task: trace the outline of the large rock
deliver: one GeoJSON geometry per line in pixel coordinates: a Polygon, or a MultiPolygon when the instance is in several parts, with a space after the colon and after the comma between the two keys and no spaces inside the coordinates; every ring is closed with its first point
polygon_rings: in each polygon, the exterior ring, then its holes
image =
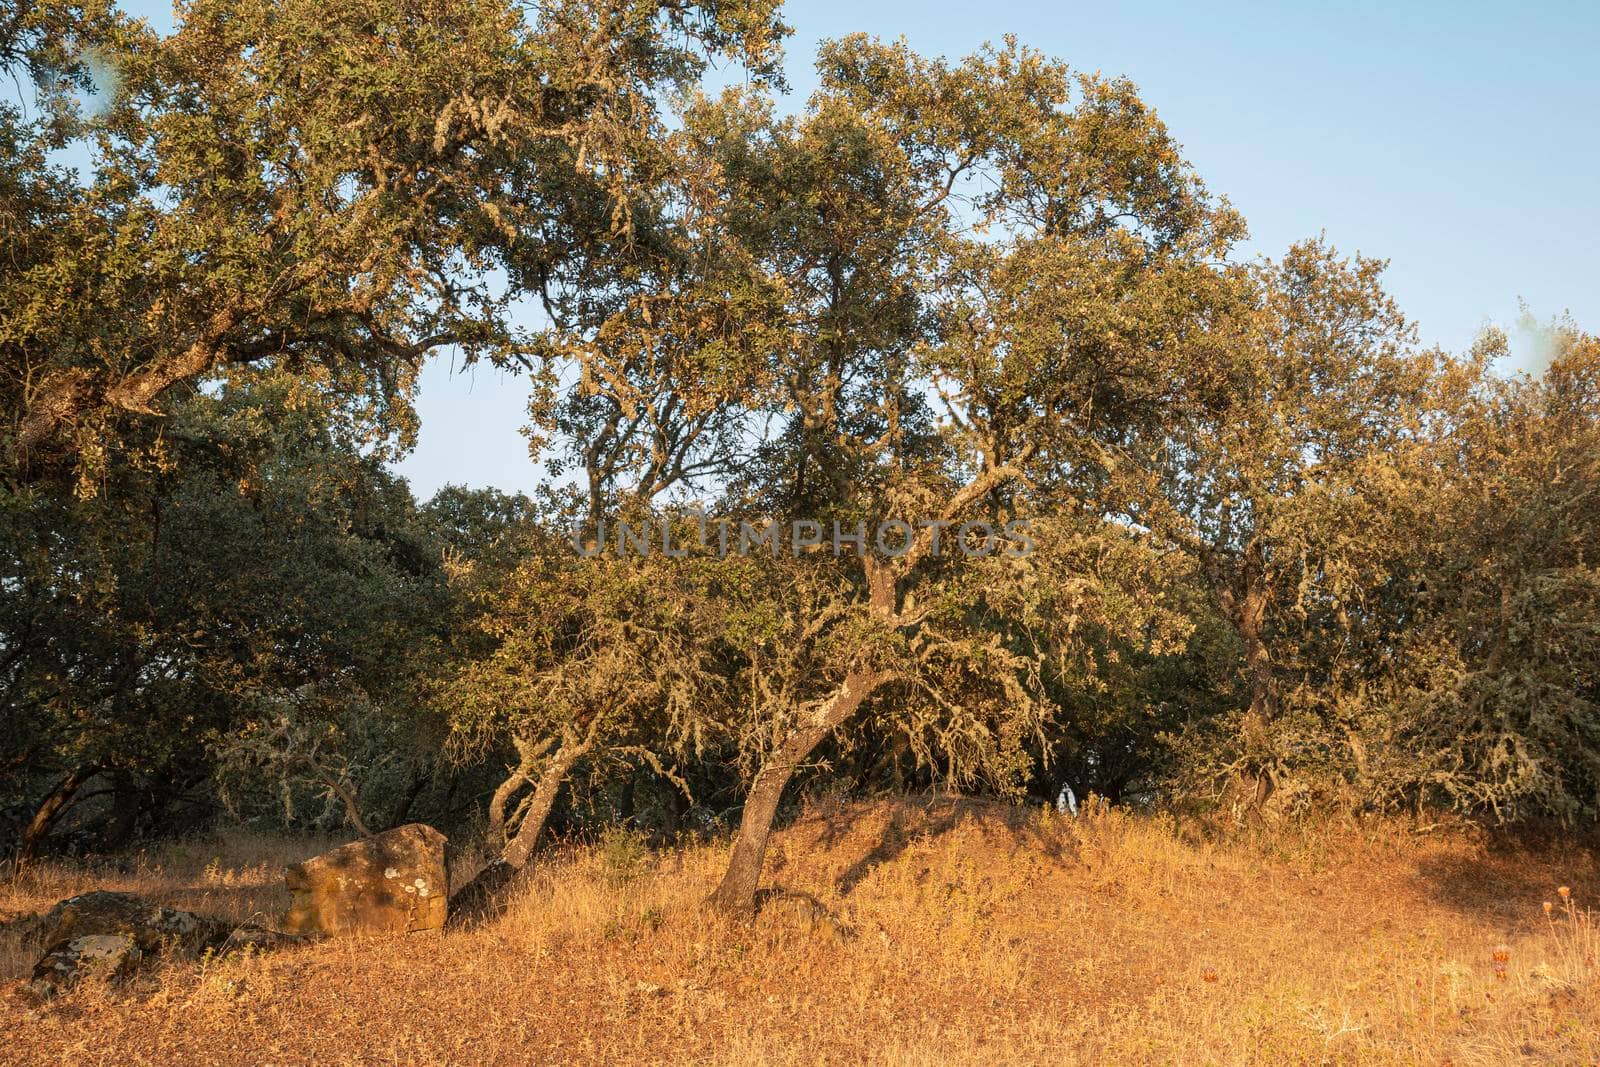
{"type": "Polygon", "coordinates": [[[142,953],[155,954],[170,950],[182,955],[193,955],[221,944],[233,928],[221,920],[163,906],[132,894],[106,891],[93,891],[58,902],[43,922],[42,948],[48,954],[72,940],[93,936],[117,936],[129,938],[142,953]]]}
{"type": "Polygon", "coordinates": [[[448,910],[448,884],[445,865],[445,835],[423,824],[410,824],[341,847],[288,868],[285,881],[294,898],[282,926],[289,934],[342,936],[393,934],[441,929],[448,910]]]}

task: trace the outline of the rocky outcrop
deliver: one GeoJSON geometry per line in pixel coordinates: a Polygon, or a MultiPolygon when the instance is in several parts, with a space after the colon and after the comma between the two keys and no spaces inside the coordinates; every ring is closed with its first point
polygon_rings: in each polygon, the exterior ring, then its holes
{"type": "Polygon", "coordinates": [[[94,891],[62,900],[44,918],[28,921],[38,929],[42,953],[27,987],[40,997],[52,997],[89,974],[121,979],[157,957],[192,958],[207,954],[273,950],[320,936],[377,935],[436,930],[444,926],[449,903],[444,836],[426,825],[412,824],[352,843],[288,868],[285,880],[294,897],[282,932],[254,924],[239,925],[158,904],[127,892],[94,891]]]}
{"type": "Polygon", "coordinates": [[[121,934],[91,934],[62,942],[46,953],[35,965],[28,988],[40,997],[51,997],[91,974],[107,977],[124,977],[135,970],[144,956],[132,936],[121,934]]]}
{"type": "Polygon", "coordinates": [[[224,946],[233,928],[220,920],[160,905],[132,894],[96,890],[60,901],[40,922],[43,955],[35,966],[29,988],[40,997],[51,997],[90,974],[114,978],[126,977],[146,961],[162,955],[190,957],[224,946]]]}
{"type": "Polygon", "coordinates": [[[208,948],[218,947],[228,936],[233,927],[224,921],[157,904],[136,895],[118,892],[96,891],[64,899],[48,913],[44,921],[42,943],[45,951],[50,952],[73,939],[104,935],[128,937],[142,953],[153,954],[169,951],[184,955],[196,955],[208,948]]]}
{"type": "Polygon", "coordinates": [[[290,934],[338,936],[387,935],[441,929],[448,911],[448,883],[445,865],[445,836],[423,824],[410,824],[346,845],[288,868],[285,881],[294,898],[282,926],[290,934]]]}

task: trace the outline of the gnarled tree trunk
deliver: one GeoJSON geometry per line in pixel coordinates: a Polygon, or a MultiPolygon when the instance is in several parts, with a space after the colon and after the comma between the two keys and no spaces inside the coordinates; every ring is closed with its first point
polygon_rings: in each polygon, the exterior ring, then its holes
{"type": "Polygon", "coordinates": [[[893,676],[887,672],[852,672],[805,724],[792,731],[762,765],[748,794],[726,873],[709,902],[717,909],[730,914],[748,914],[753,910],[770,834],[785,787],[798,767],[833,730],[847,721],[873,692],[893,676]]]}
{"type": "MultiPolygon", "coordinates": [[[[547,824],[562,785],[574,766],[591,749],[596,732],[592,729],[582,741],[570,731],[538,771],[534,790],[520,808],[520,820],[514,819],[516,830],[505,843],[500,855],[451,897],[448,923],[454,925],[483,918],[526,866],[547,824]]],[[[505,805],[519,786],[531,780],[537,755],[548,749],[548,743],[536,749],[524,743],[518,743],[522,762],[506,783],[496,790],[495,807],[491,809],[491,822],[503,825],[505,805]]]]}
{"type": "Polygon", "coordinates": [[[70,807],[83,786],[101,770],[99,764],[87,764],[71,771],[47,794],[24,829],[19,841],[17,863],[19,867],[29,864],[36,858],[48,836],[61,817],[70,807]]]}

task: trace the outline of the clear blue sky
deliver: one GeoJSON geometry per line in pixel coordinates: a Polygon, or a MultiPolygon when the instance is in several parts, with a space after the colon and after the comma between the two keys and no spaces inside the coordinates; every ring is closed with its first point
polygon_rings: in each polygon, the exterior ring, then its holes
{"type": "MultiPolygon", "coordinates": [[[[1391,260],[1390,287],[1429,343],[1462,350],[1486,324],[1514,325],[1521,297],[1540,320],[1568,311],[1588,330],[1600,330],[1600,9],[1580,2],[1521,5],[1465,2],[1296,4],[1153,2],[971,3],[791,0],[784,17],[796,30],[788,45],[788,69],[796,105],[815,84],[811,61],[818,40],[859,31],[885,37],[905,36],[918,51],[955,57],[1008,33],[1079,68],[1131,77],[1185,146],[1188,157],[1213,190],[1227,195],[1249,220],[1253,251],[1276,255],[1292,241],[1324,231],[1335,246],[1391,260]]],[[[420,448],[398,467],[423,497],[447,481],[529,491],[540,479],[520,436],[526,391],[517,380],[484,370],[457,375],[444,353],[423,374],[420,448]]],[[[170,21],[162,0],[137,0],[124,6],[165,27],[170,21]]]]}

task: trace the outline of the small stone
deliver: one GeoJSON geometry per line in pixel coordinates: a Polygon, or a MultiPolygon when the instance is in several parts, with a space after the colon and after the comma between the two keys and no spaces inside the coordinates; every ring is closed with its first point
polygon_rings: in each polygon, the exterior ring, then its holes
{"type": "Polygon", "coordinates": [[[285,879],[294,899],[282,925],[290,934],[342,936],[391,934],[440,929],[444,924],[448,904],[444,896],[419,893],[418,888],[446,882],[444,854],[446,838],[433,828],[420,824],[409,824],[341,847],[288,868],[285,879]]]}
{"type": "Polygon", "coordinates": [[[303,943],[306,938],[273,930],[254,924],[245,924],[235,929],[217,951],[217,955],[226,955],[233,952],[252,950],[259,952],[273,950],[303,943]]]}

